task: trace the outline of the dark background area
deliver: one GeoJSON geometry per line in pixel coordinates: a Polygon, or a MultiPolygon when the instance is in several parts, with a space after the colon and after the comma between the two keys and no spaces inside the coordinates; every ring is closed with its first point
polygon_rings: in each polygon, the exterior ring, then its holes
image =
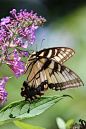
{"type": "Polygon", "coordinates": [[[34,14],[36,11],[38,15],[41,15],[47,18],[47,25],[48,24],[49,24],[48,22],[52,22],[52,20],[61,18],[62,17],[71,13],[78,8],[81,7],[86,4],[86,0],[69,0],[71,1],[67,0],[66,1],[64,0],[35,0],[37,1],[33,0],[3,0],[3,1],[1,0],[0,3],[0,20],[3,17],[9,16],[10,9],[11,11],[14,8],[16,8],[18,12],[21,9],[25,9],[25,8],[29,11],[34,10],[34,14]]]}
{"type": "MultiPolygon", "coordinates": [[[[67,94],[71,95],[74,99],[66,98],[63,100],[59,102],[49,109],[40,115],[33,118],[21,120],[23,122],[34,125],[44,127],[48,129],[57,129],[56,121],[56,117],[60,117],[65,120],[63,121],[67,121],[70,119],[75,118],[76,123],[79,119],[83,119],[86,120],[86,79],[85,75],[86,71],[86,23],[86,0],[63,0],[33,0],[1,0],[0,3],[0,18],[2,18],[10,15],[11,16],[9,12],[15,8],[18,13],[20,9],[25,9],[29,12],[32,10],[40,16],[40,15],[46,18],[47,20],[43,27],[39,27],[39,28],[36,32],[36,37],[35,44],[37,44],[39,51],[41,45],[42,39],[45,39],[42,44],[42,48],[41,49],[48,47],[56,47],[60,46],[65,47],[70,47],[74,49],[76,53],[73,58],[72,58],[64,64],[69,67],[71,69],[78,74],[83,81],[84,83],[84,88],[83,86],[78,89],[72,89],[64,91],[58,92],[50,90],[48,90],[45,94],[45,96],[60,95],[67,94]]],[[[27,75],[20,76],[20,78],[16,79],[16,78],[11,71],[11,69],[4,65],[0,68],[0,76],[2,77],[9,76],[13,76],[6,85],[6,90],[8,93],[7,102],[4,103],[3,107],[10,103],[14,101],[23,99],[20,94],[23,81],[24,81],[27,75]]],[[[19,129],[11,122],[0,126],[0,129],[9,129],[9,127],[13,129],[19,129]]],[[[36,46],[34,45],[29,49],[33,49],[36,50],[36,46]]],[[[24,61],[26,62],[27,59],[25,57],[24,61]]]]}

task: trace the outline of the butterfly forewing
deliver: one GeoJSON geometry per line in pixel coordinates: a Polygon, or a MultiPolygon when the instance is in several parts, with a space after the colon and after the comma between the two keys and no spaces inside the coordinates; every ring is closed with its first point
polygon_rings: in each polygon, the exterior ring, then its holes
{"type": "Polygon", "coordinates": [[[52,59],[56,61],[57,61],[62,64],[67,61],[70,57],[72,57],[74,53],[75,53],[73,49],[65,47],[54,47],[56,48],[51,48],[42,50],[38,52],[38,55],[42,57],[46,57],[50,59],[52,59]]]}

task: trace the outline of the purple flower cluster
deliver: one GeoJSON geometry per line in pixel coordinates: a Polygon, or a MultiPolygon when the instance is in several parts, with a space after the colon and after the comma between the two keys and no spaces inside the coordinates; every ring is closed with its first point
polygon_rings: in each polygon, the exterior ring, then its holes
{"type": "Polygon", "coordinates": [[[5,101],[7,101],[7,99],[6,99],[8,94],[5,89],[5,84],[3,83],[8,82],[9,77],[4,77],[6,78],[1,79],[3,78],[0,78],[0,102],[1,100],[0,106],[2,106],[5,101]]]}
{"type": "MultiPolygon", "coordinates": [[[[9,17],[3,18],[1,19],[0,28],[0,67],[3,64],[7,64],[12,70],[17,79],[20,75],[24,73],[25,66],[24,68],[24,62],[21,61],[21,57],[25,57],[29,55],[29,52],[23,50],[23,49],[27,49],[28,45],[28,41],[31,44],[33,44],[35,40],[35,30],[37,30],[39,25],[42,26],[46,21],[46,19],[41,16],[39,17],[38,17],[36,12],[34,15],[32,10],[29,14],[26,9],[24,11],[22,10],[21,9],[19,13],[16,13],[16,8],[9,12],[12,14],[12,17],[8,16],[9,17]]],[[[0,81],[0,99],[2,102],[1,106],[5,100],[6,101],[7,92],[5,90],[5,86],[3,86],[5,81],[6,80],[2,79],[4,81],[0,81]],[[4,100],[3,98],[4,96],[4,100]]]]}
{"type": "MultiPolygon", "coordinates": [[[[12,69],[12,71],[16,77],[17,79],[20,75],[20,73],[23,75],[25,67],[24,66],[24,62],[21,62],[21,58],[18,54],[17,50],[15,49],[9,54],[8,54],[7,58],[7,62],[8,66],[12,69]],[[12,58],[14,59],[11,59],[12,58]]],[[[24,56],[24,55],[23,54],[23,56],[24,56]]],[[[26,54],[26,56],[27,56],[27,55],[26,54]]]]}

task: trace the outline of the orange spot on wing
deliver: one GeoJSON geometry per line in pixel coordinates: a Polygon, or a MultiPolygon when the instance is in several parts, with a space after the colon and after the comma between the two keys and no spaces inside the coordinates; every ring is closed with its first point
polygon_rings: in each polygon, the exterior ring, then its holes
{"type": "Polygon", "coordinates": [[[48,86],[46,83],[44,86],[45,90],[48,86]]]}
{"type": "Polygon", "coordinates": [[[41,93],[44,93],[44,91],[41,91],[41,93]]]}
{"type": "Polygon", "coordinates": [[[38,98],[40,98],[40,95],[34,95],[38,98]]]}
{"type": "Polygon", "coordinates": [[[27,97],[27,95],[23,95],[26,97],[27,97]]]}
{"type": "Polygon", "coordinates": [[[25,86],[23,86],[24,92],[25,90],[25,86]]]}

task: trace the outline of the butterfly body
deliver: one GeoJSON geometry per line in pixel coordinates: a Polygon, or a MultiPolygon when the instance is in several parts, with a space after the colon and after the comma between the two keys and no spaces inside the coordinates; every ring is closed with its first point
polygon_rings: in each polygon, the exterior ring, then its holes
{"type": "Polygon", "coordinates": [[[83,83],[81,79],[79,78],[77,74],[76,74],[71,70],[67,67],[62,64],[69,59],[69,58],[73,56],[74,52],[75,53],[73,49],[65,47],[53,47],[55,48],[44,49],[40,51],[37,51],[31,54],[27,61],[26,67],[24,73],[27,74],[28,72],[28,75],[26,79],[23,84],[23,88],[20,89],[22,90],[21,93],[22,97],[25,97],[25,100],[30,102],[35,99],[38,99],[42,96],[40,95],[44,95],[45,92],[48,88],[49,87],[50,89],[58,91],[59,90],[64,90],[73,88],[77,88],[84,84],[83,83]]]}

